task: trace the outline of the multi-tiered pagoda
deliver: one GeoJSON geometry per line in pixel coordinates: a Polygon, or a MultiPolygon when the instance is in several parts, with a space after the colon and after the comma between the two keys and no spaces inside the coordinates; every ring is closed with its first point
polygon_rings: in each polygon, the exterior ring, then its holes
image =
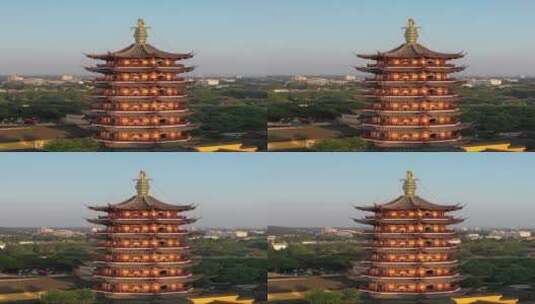
{"type": "Polygon", "coordinates": [[[438,205],[427,201],[416,195],[416,181],[412,172],[408,172],[403,187],[405,194],[388,203],[364,207],[355,207],[359,210],[375,214],[354,221],[373,226],[373,230],[368,233],[372,242],[372,252],[368,269],[364,276],[369,282],[360,289],[374,297],[383,298],[394,298],[408,296],[447,296],[460,291],[459,281],[461,277],[459,273],[459,264],[456,256],[458,249],[456,243],[451,241],[457,238],[456,233],[447,226],[464,221],[447,213],[462,209],[461,205],[438,205]]]}
{"type": "Polygon", "coordinates": [[[417,146],[425,144],[444,145],[451,145],[459,142],[462,138],[460,131],[468,127],[459,120],[460,113],[458,106],[459,96],[455,90],[456,86],[463,82],[450,76],[451,73],[463,71],[465,67],[453,65],[448,61],[464,57],[464,53],[456,53],[452,54],[435,52],[418,43],[418,28],[414,21],[410,18],[405,34],[406,43],[388,52],[381,52],[371,55],[358,55],[360,58],[377,61],[364,67],[357,67],[359,71],[376,74],[374,77],[366,79],[365,84],[371,88],[365,96],[373,100],[373,104],[364,110],[363,128],[364,128],[363,138],[379,147],[398,147],[417,146]]]}
{"type": "Polygon", "coordinates": [[[183,213],[195,209],[195,205],[171,205],[158,200],[149,194],[149,180],[143,170],[139,175],[136,186],[137,194],[122,203],[89,208],[95,211],[103,212],[107,214],[88,221],[106,227],[94,233],[98,253],[96,258],[94,276],[96,283],[94,289],[96,293],[110,299],[125,300],[174,300],[178,298],[184,299],[192,289],[191,285],[195,278],[190,269],[193,264],[189,253],[190,247],[187,243],[188,231],[185,225],[195,223],[195,219],[189,218],[183,213]]]}
{"type": "Polygon", "coordinates": [[[95,80],[96,90],[92,124],[96,130],[95,139],[110,147],[146,147],[172,143],[185,142],[191,140],[190,131],[195,128],[186,118],[190,113],[187,107],[187,87],[192,81],[180,75],[194,69],[179,62],[194,57],[191,53],[184,54],[163,52],[147,42],[148,34],[144,21],[140,19],[135,30],[135,42],[123,50],[102,54],[88,55],[89,58],[106,61],[93,67],[87,67],[89,71],[104,74],[95,80]]]}

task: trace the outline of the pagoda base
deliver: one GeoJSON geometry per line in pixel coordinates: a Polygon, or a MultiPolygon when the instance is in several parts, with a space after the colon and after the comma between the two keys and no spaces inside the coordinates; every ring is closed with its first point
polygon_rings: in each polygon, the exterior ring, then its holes
{"type": "Polygon", "coordinates": [[[155,294],[149,293],[145,294],[127,293],[112,293],[104,292],[97,290],[92,290],[96,295],[98,299],[107,304],[149,304],[187,304],[192,302],[189,298],[190,291],[167,293],[155,294]]]}
{"type": "Polygon", "coordinates": [[[388,299],[392,300],[401,299],[405,300],[424,299],[433,299],[446,297],[448,298],[452,296],[461,295],[463,292],[461,288],[449,291],[423,292],[422,293],[416,292],[378,292],[362,288],[358,290],[365,294],[374,299],[388,299]]]}
{"type": "Polygon", "coordinates": [[[117,141],[107,140],[96,138],[93,139],[106,147],[111,148],[127,149],[125,148],[145,148],[143,149],[154,147],[152,148],[164,147],[168,147],[173,145],[187,143],[192,141],[192,136],[187,138],[174,140],[158,141],[117,141]]]}
{"type": "Polygon", "coordinates": [[[463,137],[458,137],[458,138],[441,140],[431,141],[399,141],[385,140],[362,137],[362,139],[372,144],[377,147],[384,148],[401,148],[408,147],[408,148],[412,147],[433,146],[457,146],[463,144],[464,140],[463,137]]]}

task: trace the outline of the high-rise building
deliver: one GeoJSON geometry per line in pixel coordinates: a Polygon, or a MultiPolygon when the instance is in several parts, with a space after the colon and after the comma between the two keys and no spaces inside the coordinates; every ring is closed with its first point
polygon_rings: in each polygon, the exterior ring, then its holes
{"type": "Polygon", "coordinates": [[[372,250],[370,260],[366,262],[368,271],[363,275],[369,282],[360,289],[373,297],[384,298],[395,298],[409,296],[449,296],[460,291],[459,282],[461,278],[457,257],[458,245],[454,242],[457,238],[456,233],[447,226],[464,221],[447,213],[462,209],[462,205],[440,205],[432,203],[416,195],[416,181],[412,172],[408,172],[403,186],[404,194],[389,203],[355,208],[374,214],[360,219],[355,222],[373,226],[372,230],[367,233],[371,240],[372,250]]]}
{"type": "Polygon", "coordinates": [[[357,55],[361,58],[376,61],[364,67],[357,67],[359,71],[373,73],[374,77],[366,79],[365,84],[371,88],[364,96],[371,99],[373,103],[364,110],[363,128],[364,128],[363,138],[379,147],[399,147],[429,145],[452,145],[463,139],[460,131],[468,127],[462,123],[459,117],[461,113],[458,107],[459,96],[454,88],[463,82],[450,76],[451,73],[463,71],[466,67],[456,66],[448,61],[465,57],[463,53],[448,54],[433,51],[418,43],[418,28],[411,18],[405,32],[405,43],[391,51],[368,55],[357,55]]]}
{"type": "Polygon", "coordinates": [[[162,51],[148,43],[148,30],[143,20],[139,18],[134,36],[135,42],[123,50],[101,54],[88,55],[89,58],[103,60],[101,64],[86,69],[104,75],[95,81],[96,90],[93,111],[93,125],[96,130],[95,139],[110,147],[144,147],[185,142],[191,140],[190,131],[196,127],[186,119],[190,112],[187,106],[187,87],[192,81],[180,75],[192,71],[193,67],[186,66],[179,62],[193,57],[192,53],[182,54],[162,51]]]}
{"type": "Polygon", "coordinates": [[[193,263],[190,254],[190,246],[187,242],[188,229],[184,226],[193,223],[197,220],[188,217],[183,213],[195,209],[195,205],[171,205],[160,201],[149,194],[149,179],[143,170],[139,175],[136,185],[137,193],[126,201],[116,204],[109,204],[102,206],[88,207],[92,210],[106,213],[88,222],[105,226],[92,234],[96,240],[97,255],[95,265],[94,277],[95,281],[94,292],[109,299],[118,300],[137,300],[146,301],[158,299],[163,301],[186,297],[192,290],[192,282],[196,279],[191,270],[193,263]]]}

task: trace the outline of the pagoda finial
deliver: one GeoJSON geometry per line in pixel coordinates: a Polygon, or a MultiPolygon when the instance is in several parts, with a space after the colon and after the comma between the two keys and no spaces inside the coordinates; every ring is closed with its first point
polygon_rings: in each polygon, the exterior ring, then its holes
{"type": "Polygon", "coordinates": [[[150,186],[150,180],[145,172],[146,171],[140,171],[140,172],[137,179],[136,180],[136,188],[138,196],[143,197],[143,196],[147,196],[149,194],[150,186]]]}
{"type": "Polygon", "coordinates": [[[403,181],[403,189],[406,197],[414,197],[416,192],[417,185],[416,184],[416,180],[412,171],[407,171],[406,177],[403,181]]]}
{"type": "Polygon", "coordinates": [[[136,44],[146,44],[147,42],[148,36],[148,32],[147,30],[151,27],[146,27],[145,22],[143,18],[139,18],[137,22],[137,26],[132,29],[135,29],[134,37],[136,42],[136,44]]]}
{"type": "Polygon", "coordinates": [[[411,17],[408,21],[408,23],[407,27],[404,27],[405,31],[405,35],[406,43],[411,44],[416,44],[419,37],[419,35],[418,31],[420,27],[416,27],[416,22],[411,17]]]}

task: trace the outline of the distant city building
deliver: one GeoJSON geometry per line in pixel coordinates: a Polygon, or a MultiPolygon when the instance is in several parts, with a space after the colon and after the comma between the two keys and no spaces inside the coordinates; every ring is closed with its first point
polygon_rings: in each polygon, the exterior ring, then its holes
{"type": "Polygon", "coordinates": [[[467,234],[466,237],[468,239],[474,241],[472,240],[477,240],[482,239],[482,236],[480,234],[474,233],[470,233],[472,234],[467,234]]]}
{"type": "Polygon", "coordinates": [[[199,81],[202,84],[209,86],[219,86],[220,84],[220,80],[218,79],[203,79],[199,81]]]}
{"type": "Polygon", "coordinates": [[[306,77],[301,75],[298,75],[294,76],[293,80],[296,82],[305,82],[309,79],[306,77]]]}
{"type": "Polygon", "coordinates": [[[346,80],[344,81],[352,82],[357,80],[357,77],[353,75],[346,75],[344,79],[346,80]]]}
{"type": "Polygon", "coordinates": [[[491,86],[501,86],[503,84],[503,80],[499,79],[490,79],[489,82],[491,86]]]}
{"type": "Polygon", "coordinates": [[[94,138],[110,147],[144,147],[155,146],[191,141],[190,131],[195,128],[186,117],[191,113],[186,106],[187,98],[187,88],[192,81],[179,75],[193,70],[193,67],[187,67],[178,62],[194,57],[192,53],[184,54],[169,53],[159,50],[147,42],[148,34],[144,21],[140,19],[134,34],[135,43],[120,51],[93,55],[88,55],[89,58],[106,61],[88,69],[89,71],[103,74],[104,76],[96,79],[96,86],[93,125],[97,130],[94,138]]]}
{"type": "Polygon", "coordinates": [[[412,172],[408,172],[403,185],[404,195],[388,203],[356,208],[362,211],[373,212],[372,216],[367,216],[363,219],[357,219],[356,222],[373,226],[372,230],[367,233],[372,241],[372,251],[369,269],[363,276],[369,281],[366,285],[362,286],[361,291],[378,298],[386,297],[391,298],[420,295],[425,296],[450,296],[460,291],[460,280],[459,267],[456,255],[458,250],[456,233],[447,226],[464,220],[452,217],[447,213],[463,209],[460,205],[438,205],[425,200],[416,195],[416,180],[412,172]]]}
{"type": "Polygon", "coordinates": [[[436,52],[428,49],[417,42],[419,34],[414,20],[410,19],[405,34],[406,43],[391,51],[368,55],[357,55],[361,58],[373,60],[377,62],[357,69],[363,72],[372,73],[376,76],[366,79],[366,84],[370,87],[365,96],[375,101],[373,105],[363,110],[367,116],[362,125],[365,130],[362,138],[378,146],[385,147],[399,147],[425,145],[431,144],[450,145],[459,142],[462,138],[460,131],[468,126],[461,122],[459,117],[461,113],[458,107],[459,96],[453,87],[464,82],[449,77],[449,74],[462,71],[466,68],[454,66],[447,61],[464,57],[463,53],[448,54],[436,52]]]}
{"type": "Polygon", "coordinates": [[[47,84],[47,80],[39,78],[25,78],[27,79],[23,79],[22,81],[25,85],[36,86],[43,86],[47,84]]]}
{"type": "Polygon", "coordinates": [[[17,75],[10,75],[9,77],[8,75],[7,81],[10,82],[20,82],[24,81],[25,78],[21,76],[17,75]]]}
{"type": "Polygon", "coordinates": [[[521,238],[531,238],[532,236],[532,232],[530,231],[518,231],[518,236],[521,238]]]}
{"type": "Polygon", "coordinates": [[[72,82],[76,80],[74,76],[72,75],[62,75],[60,79],[62,80],[60,81],[68,82],[72,82]]]}
{"type": "Polygon", "coordinates": [[[187,296],[192,290],[192,282],[196,279],[191,270],[192,260],[189,253],[191,248],[187,243],[188,230],[183,226],[194,223],[196,219],[189,218],[183,213],[195,209],[195,205],[171,205],[160,201],[150,195],[149,179],[143,170],[139,175],[136,185],[137,194],[120,204],[108,204],[104,206],[90,207],[91,210],[107,213],[88,222],[95,224],[106,226],[93,234],[97,241],[96,248],[99,252],[95,262],[96,268],[93,274],[95,281],[94,292],[109,299],[125,300],[132,299],[145,299],[148,304],[154,300],[171,299],[187,296]]]}
{"type": "Polygon", "coordinates": [[[240,238],[247,238],[249,237],[249,233],[246,231],[239,230],[234,232],[235,237],[240,238]]]}
{"type": "Polygon", "coordinates": [[[271,245],[274,251],[279,251],[286,250],[288,246],[288,243],[284,242],[275,242],[271,244],[271,245]]]}
{"type": "Polygon", "coordinates": [[[316,86],[325,86],[329,84],[331,82],[327,79],[323,78],[310,78],[305,81],[307,85],[316,86]]]}
{"type": "Polygon", "coordinates": [[[6,243],[0,241],[0,250],[4,250],[6,247],[7,246],[6,243]]]}

